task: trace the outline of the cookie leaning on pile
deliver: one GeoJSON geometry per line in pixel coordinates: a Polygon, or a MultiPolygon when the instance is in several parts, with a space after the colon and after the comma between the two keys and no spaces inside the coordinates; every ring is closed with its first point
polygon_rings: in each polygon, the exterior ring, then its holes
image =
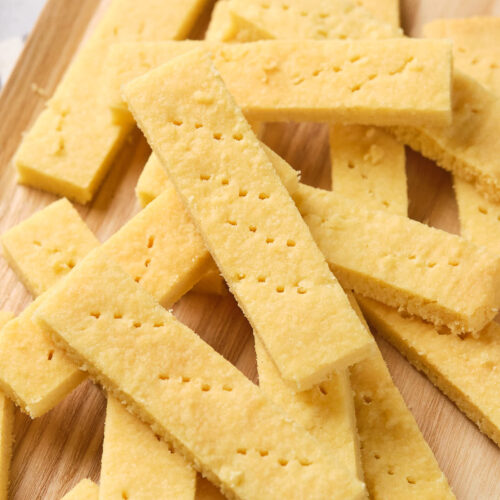
{"type": "MultiPolygon", "coordinates": [[[[495,100],[471,78],[455,74],[452,83],[464,106],[451,110],[451,47],[447,41],[375,40],[401,36],[398,29],[345,0],[283,3],[272,0],[253,6],[238,0],[220,1],[209,37],[241,43],[164,42],[156,23],[138,22],[149,6],[168,18],[168,7],[149,0],[123,17],[127,0],[115,0],[82,57],[94,57],[105,68],[104,89],[91,87],[70,111],[67,106],[80,73],[76,62],[15,157],[22,181],[86,203],[92,196],[133,121],[129,109],[154,150],[137,191],[150,204],[101,247],[66,199],[55,203],[2,236],[6,258],[28,289],[39,298],[19,316],[7,322],[0,335],[0,386],[13,401],[34,418],[47,412],[84,379],[83,368],[109,392],[100,488],[84,481],[64,498],[189,498],[218,495],[196,482],[197,469],[229,498],[364,498],[453,498],[453,493],[391,379],[354,298],[340,287],[357,292],[365,316],[460,406],[493,439],[498,442],[499,411],[477,392],[485,372],[471,371],[464,379],[439,352],[449,348],[473,367],[477,358],[494,367],[497,342],[493,319],[498,309],[499,259],[487,249],[407,219],[403,146],[376,126],[383,126],[496,198],[496,172],[486,164],[496,150],[486,131],[497,123],[494,113],[474,113],[480,140],[464,150],[457,145],[454,129],[471,114],[471,102],[490,105],[495,100]],[[169,307],[200,280],[215,274],[218,267],[255,331],[260,385],[259,389],[158,304],[169,307]],[[332,161],[334,194],[302,185],[289,165],[258,141],[247,120],[351,121],[354,125],[332,125],[331,151],[345,148],[343,161],[332,161]],[[88,145],[93,133],[77,133],[73,121],[96,99],[101,130],[109,132],[110,141],[88,145]],[[126,28],[116,41],[142,41],[107,47],[115,22],[126,28]],[[389,176],[398,194],[392,206],[382,188],[389,176]],[[370,41],[294,41],[290,39],[351,37],[370,41]],[[352,195],[368,198],[368,209],[352,208],[352,195]],[[423,318],[436,326],[400,316],[391,306],[423,318]],[[53,232],[53,220],[66,220],[65,231],[53,232]],[[363,163],[361,181],[351,165],[363,163]],[[355,146],[338,139],[358,137],[355,146]],[[263,38],[288,40],[245,43],[263,38]]],[[[191,2],[179,19],[170,19],[175,39],[183,36],[204,2],[191,2]]],[[[494,372],[487,382],[491,393],[498,387],[494,372]]]]}

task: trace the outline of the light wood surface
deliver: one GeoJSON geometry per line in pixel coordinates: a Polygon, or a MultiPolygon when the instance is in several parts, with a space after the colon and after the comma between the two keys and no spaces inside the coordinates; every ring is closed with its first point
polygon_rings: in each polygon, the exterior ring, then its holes
{"type": "MultiPolygon", "coordinates": [[[[52,195],[16,185],[14,170],[9,163],[23,132],[38,114],[44,102],[43,93],[51,94],[89,26],[102,9],[100,0],[73,1],[49,0],[0,99],[0,233],[54,200],[52,195]],[[33,84],[46,91],[41,93],[35,90],[33,84]]],[[[105,400],[99,389],[87,381],[56,408],[43,418],[33,421],[18,412],[16,418],[10,494],[12,499],[58,499],[84,476],[98,481],[103,430],[105,400]]],[[[381,340],[380,345],[393,377],[459,499],[500,499],[500,450],[457,410],[454,405],[417,372],[391,347],[381,340]]],[[[175,314],[252,379],[257,381],[257,374],[251,329],[231,297],[219,298],[188,294],[174,308],[175,314]]],[[[150,150],[137,130],[121,153],[93,203],[78,210],[102,242],[139,210],[133,189],[150,150]]],[[[268,124],[263,140],[302,172],[305,183],[326,188],[330,186],[327,129],[324,125],[306,124],[268,124]]],[[[459,232],[454,198],[448,174],[413,152],[408,153],[410,217],[452,232],[459,232]]],[[[500,0],[402,0],[403,25],[407,34],[418,37],[424,23],[437,17],[463,17],[473,15],[500,15],[500,0]]],[[[4,261],[0,258],[0,308],[18,313],[32,300],[4,261]]],[[[194,38],[202,35],[208,15],[195,28],[194,38]]]]}

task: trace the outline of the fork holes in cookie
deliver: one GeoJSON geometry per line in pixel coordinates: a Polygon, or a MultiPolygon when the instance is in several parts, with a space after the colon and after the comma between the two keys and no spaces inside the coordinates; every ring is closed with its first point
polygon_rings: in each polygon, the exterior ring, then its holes
{"type": "Polygon", "coordinates": [[[283,286],[277,286],[276,288],[276,292],[279,293],[283,293],[285,289],[284,288],[283,286]]]}

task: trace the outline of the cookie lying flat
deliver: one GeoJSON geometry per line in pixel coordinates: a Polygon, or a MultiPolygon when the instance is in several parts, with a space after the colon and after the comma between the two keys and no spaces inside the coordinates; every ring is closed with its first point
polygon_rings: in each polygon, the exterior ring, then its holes
{"type": "Polygon", "coordinates": [[[100,500],[120,500],[124,498],[139,499],[163,499],[194,500],[196,484],[195,472],[178,453],[173,452],[167,444],[156,437],[149,426],[127,411],[125,407],[113,397],[109,395],[107,405],[99,493],[100,500]]]}
{"type": "Polygon", "coordinates": [[[368,355],[373,346],[373,341],[351,308],[345,295],[332,274],[266,154],[205,53],[201,51],[194,51],[128,84],[125,93],[132,111],[154,151],[168,172],[231,290],[286,381],[302,391],[322,381],[335,369],[344,368],[368,355]],[[180,75],[189,76],[188,83],[180,75]]]}
{"type": "Polygon", "coordinates": [[[380,129],[356,125],[341,125],[337,124],[330,126],[330,155],[332,178],[332,189],[346,197],[355,200],[357,204],[371,210],[384,210],[401,215],[406,215],[408,202],[406,182],[406,160],[404,146],[393,138],[390,134],[380,129]]]}
{"type": "MultiPolygon", "coordinates": [[[[0,500],[7,500],[8,496],[9,475],[13,440],[14,408],[13,404],[5,395],[0,393],[0,500]]],[[[10,320],[15,316],[11,313],[6,311],[0,311],[0,330],[10,320]]]]}
{"type": "MultiPolygon", "coordinates": [[[[392,379],[381,353],[377,350],[375,355],[351,367],[350,371],[351,375],[350,380],[354,395],[356,419],[360,441],[361,456],[366,483],[370,498],[381,499],[401,498],[418,500],[422,498],[451,499],[455,498],[446,479],[412,415],[392,379]]],[[[354,308],[361,318],[365,321],[354,296],[349,292],[349,298],[354,308]]]]}
{"type": "Polygon", "coordinates": [[[5,257],[10,267],[14,269],[17,276],[32,295],[36,297],[41,294],[63,277],[85,256],[100,243],[84,223],[76,211],[66,199],[61,199],[36,213],[21,223],[2,234],[1,241],[5,257]]]}
{"type": "Polygon", "coordinates": [[[480,193],[494,201],[500,201],[500,144],[497,139],[500,128],[500,99],[477,82],[456,69],[453,78],[453,120],[451,126],[439,127],[393,127],[389,130],[397,139],[436,162],[440,166],[474,185],[480,193]]]}
{"type": "Polygon", "coordinates": [[[99,76],[104,68],[107,50],[112,43],[130,41],[180,39],[187,35],[207,0],[185,0],[181,3],[175,0],[168,1],[162,0],[114,0],[95,30],[78,54],[66,73],[54,94],[21,143],[14,160],[21,183],[62,195],[84,204],[91,200],[122,144],[132,124],[123,123],[119,126],[113,123],[105,102],[101,99],[102,85],[99,76]]]}
{"type": "MultiPolygon", "coordinates": [[[[266,2],[248,2],[244,0],[229,0],[229,9],[237,25],[237,30],[244,29],[249,25],[258,30],[268,38],[283,39],[343,39],[347,38],[368,39],[393,38],[401,35],[401,30],[394,25],[385,24],[372,16],[370,12],[350,1],[338,0],[333,1],[325,0],[295,0],[287,4],[287,8],[283,9],[283,2],[276,0],[270,0],[266,2]]],[[[377,10],[382,11],[383,7],[379,5],[377,10]]]]}
{"type": "MultiPolygon", "coordinates": [[[[499,46],[500,40],[500,22],[498,18],[479,18],[439,20],[430,23],[424,27],[424,32],[427,37],[451,38],[454,42],[454,60],[457,67],[486,87],[497,96],[500,96],[500,66],[497,62],[500,56],[499,46]]],[[[500,249],[500,204],[488,200],[470,183],[454,175],[454,187],[459,214],[462,235],[477,244],[488,248],[497,253],[500,249]]]]}
{"type": "Polygon", "coordinates": [[[88,479],[83,479],[69,492],[60,500],[98,500],[99,488],[95,483],[88,479]]]}
{"type": "Polygon", "coordinates": [[[107,89],[105,98],[114,110],[117,121],[129,120],[126,105],[121,101],[119,90],[122,85],[156,67],[195,48],[205,48],[213,53],[214,64],[221,74],[228,88],[248,119],[263,121],[337,121],[375,125],[416,124],[439,125],[448,124],[451,116],[450,93],[451,63],[451,47],[444,40],[428,40],[392,39],[388,40],[324,41],[266,41],[247,44],[221,44],[202,42],[169,42],[130,44],[121,44],[111,49],[107,62],[107,72],[104,77],[107,89]]]}
{"type": "Polygon", "coordinates": [[[456,333],[477,332],[493,319],[497,313],[500,297],[499,283],[500,261],[496,255],[459,237],[400,216],[380,211],[369,211],[357,206],[353,201],[337,194],[302,185],[293,197],[310,230],[334,272],[344,287],[430,321],[439,326],[444,325],[456,333]]]}
{"type": "Polygon", "coordinates": [[[500,376],[496,368],[500,362],[500,326],[494,321],[484,329],[477,338],[468,335],[463,338],[451,335],[441,334],[431,325],[416,318],[403,318],[393,309],[369,299],[359,298],[360,304],[368,320],[384,338],[394,345],[416,368],[425,373],[432,382],[441,390],[487,435],[500,446],[500,410],[496,396],[500,382],[500,376]]]}
{"type": "Polygon", "coordinates": [[[256,336],[255,341],[259,381],[259,386],[264,393],[291,418],[305,428],[320,442],[325,443],[337,457],[343,462],[353,475],[363,481],[363,476],[354,409],[353,395],[350,383],[348,370],[333,374],[330,379],[307,391],[296,392],[285,383],[260,341],[256,336]]]}
{"type": "MultiPolygon", "coordinates": [[[[32,317],[41,300],[42,295],[0,330],[0,386],[21,409],[33,418],[41,415],[50,410],[68,394],[84,379],[84,375],[62,354],[33,322],[32,317]]],[[[99,246],[99,242],[85,224],[71,204],[67,200],[63,199],[53,203],[8,231],[1,237],[7,260],[18,276],[34,295],[42,294],[69,273],[74,266],[91,250],[99,246]]]]}
{"type": "MultiPolygon", "coordinates": [[[[192,224],[172,187],[126,224],[103,245],[132,276],[166,305],[170,306],[195,284],[208,269],[212,261],[203,241],[192,224]]],[[[83,374],[61,354],[32,321],[32,315],[43,298],[43,294],[19,315],[2,329],[0,335],[0,385],[21,408],[33,418],[40,416],[51,409],[83,380],[83,374]]],[[[91,248],[96,248],[99,243],[68,201],[62,200],[51,205],[7,232],[7,242],[16,243],[9,246],[9,259],[15,271],[22,277],[29,276],[32,269],[36,269],[37,289],[44,292],[66,275],[91,248]],[[68,231],[52,231],[61,221],[65,222],[68,231]]]]}
{"type": "Polygon", "coordinates": [[[263,396],[259,388],[188,328],[179,322],[103,253],[93,252],[73,272],[71,277],[49,295],[38,313],[38,318],[57,342],[63,348],[119,399],[126,402],[130,409],[153,427],[154,431],[184,454],[191,463],[230,497],[245,499],[306,498],[364,498],[364,487],[360,481],[352,477],[345,468],[335,462],[307,432],[288,419],[263,396]]]}
{"type": "Polygon", "coordinates": [[[453,48],[454,64],[457,68],[475,79],[491,91],[498,94],[500,87],[500,17],[473,17],[464,19],[439,19],[426,24],[423,29],[426,38],[444,38],[453,40],[453,48]]]}

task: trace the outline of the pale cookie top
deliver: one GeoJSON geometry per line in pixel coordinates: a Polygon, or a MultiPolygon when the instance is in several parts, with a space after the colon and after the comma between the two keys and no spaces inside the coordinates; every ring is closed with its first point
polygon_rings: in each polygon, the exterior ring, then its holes
{"type": "Polygon", "coordinates": [[[450,82],[451,78],[451,44],[443,40],[392,39],[375,41],[358,40],[350,41],[265,41],[242,44],[222,44],[202,42],[173,42],[122,44],[111,49],[108,59],[108,69],[104,78],[108,89],[106,99],[110,106],[119,111],[117,121],[126,109],[119,95],[120,86],[179,55],[198,47],[211,49],[214,64],[247,118],[266,121],[329,121],[336,120],[377,125],[405,124],[410,125],[444,125],[449,123],[451,114],[450,82]]]}
{"type": "Polygon", "coordinates": [[[447,127],[395,127],[391,129],[397,138],[435,161],[442,167],[451,171],[456,175],[473,183],[480,192],[494,200],[500,200],[500,142],[497,138],[500,130],[500,98],[490,92],[480,84],[455,68],[453,80],[453,123],[447,127]]]}
{"type": "Polygon", "coordinates": [[[376,210],[384,210],[401,215],[406,215],[408,204],[406,172],[406,159],[404,146],[386,132],[380,129],[356,125],[347,125],[335,124],[330,126],[329,140],[330,144],[330,157],[332,176],[332,189],[351,199],[364,208],[376,210]]]}
{"type": "Polygon", "coordinates": [[[60,500],[98,500],[99,493],[99,489],[97,485],[88,479],[83,479],[68,493],[60,500]]]}
{"type": "Polygon", "coordinates": [[[169,184],[161,195],[129,221],[103,244],[102,249],[108,254],[138,283],[161,303],[169,307],[193,287],[202,274],[208,270],[212,261],[201,236],[191,221],[188,213],[173,186],[169,184]]]}
{"type": "Polygon", "coordinates": [[[348,0],[296,0],[287,3],[280,0],[269,0],[261,2],[249,2],[245,0],[230,0],[229,4],[232,15],[255,25],[270,37],[278,39],[344,39],[348,38],[371,39],[394,38],[402,34],[400,29],[392,25],[386,24],[372,16],[368,10],[348,0]]]}
{"type": "Polygon", "coordinates": [[[130,83],[126,88],[128,102],[141,128],[175,184],[217,264],[247,317],[264,343],[284,378],[304,390],[325,379],[332,370],[347,366],[366,355],[373,341],[351,308],[342,290],[332,274],[290,197],[265,153],[204,52],[194,51],[130,83]]]}
{"type": "Polygon", "coordinates": [[[57,281],[68,273],[89,251],[98,246],[99,242],[67,199],[61,199],[34,214],[2,235],[1,239],[5,256],[10,265],[15,271],[18,277],[34,296],[38,296],[49,288],[57,281]]]}
{"type": "Polygon", "coordinates": [[[363,477],[352,394],[349,378],[349,370],[343,370],[332,375],[330,379],[318,385],[307,391],[297,392],[287,385],[280,375],[268,353],[260,340],[256,336],[255,341],[259,381],[259,387],[270,399],[283,409],[284,413],[293,419],[307,430],[320,442],[326,444],[333,454],[346,465],[350,471],[362,481],[363,477]]]}
{"type": "Polygon", "coordinates": [[[500,298],[499,276],[500,272],[500,261],[496,255],[459,237],[395,214],[379,211],[366,210],[341,195],[302,185],[294,198],[315,239],[344,286],[353,287],[356,292],[425,318],[439,325],[446,324],[455,332],[478,331],[494,318],[498,309],[500,298]]]}
{"type": "Polygon", "coordinates": [[[377,330],[392,343],[414,364],[426,373],[439,388],[455,402],[458,406],[483,432],[500,446],[500,409],[496,396],[500,382],[500,325],[493,321],[476,337],[469,335],[461,337],[439,333],[433,326],[416,318],[404,318],[397,311],[378,302],[364,298],[358,298],[366,316],[377,330]]]}
{"type": "Polygon", "coordinates": [[[126,41],[181,39],[187,34],[207,0],[114,0],[106,11],[88,40],[84,44],[65,74],[52,97],[20,144],[14,160],[19,176],[19,181],[57,194],[66,196],[81,203],[86,203],[91,199],[108,169],[128,130],[125,126],[112,123],[112,118],[102,97],[102,85],[99,76],[105,68],[105,56],[111,44],[126,41]]]}
{"type": "MultiPolygon", "coordinates": [[[[364,475],[370,498],[417,500],[424,498],[450,500],[455,498],[445,476],[399,391],[392,379],[387,366],[379,350],[374,355],[351,367],[350,378],[356,411],[356,421],[359,434],[364,475]]],[[[352,294],[348,293],[352,306],[365,322],[356,298],[352,294]]],[[[363,298],[363,305],[369,302],[363,298]]]]}
{"type": "Polygon", "coordinates": [[[475,17],[464,19],[442,19],[434,21],[424,26],[424,33],[427,38],[444,38],[451,39],[454,43],[453,47],[454,63],[458,68],[476,79],[491,91],[500,94],[500,17],[475,17]]]}
{"type": "Polygon", "coordinates": [[[375,17],[381,21],[392,25],[395,27],[399,27],[400,23],[400,4],[399,0],[352,0],[358,5],[363,7],[371,13],[375,17]]]}
{"type": "Polygon", "coordinates": [[[308,498],[323,499],[361,499],[364,494],[363,485],[328,455],[308,433],[283,415],[280,409],[269,402],[258,388],[192,331],[177,320],[106,256],[93,251],[54,292],[42,304],[38,317],[59,345],[119,398],[151,425],[158,434],[170,441],[201,471],[234,497],[245,499],[308,498]]]}
{"type": "Polygon", "coordinates": [[[195,500],[196,477],[195,472],[180,454],[173,452],[172,446],[157,437],[150,427],[128,411],[123,405],[112,396],[108,396],[104,436],[100,482],[100,496],[102,500],[113,499],[122,500],[123,498],[156,499],[195,500]]]}

